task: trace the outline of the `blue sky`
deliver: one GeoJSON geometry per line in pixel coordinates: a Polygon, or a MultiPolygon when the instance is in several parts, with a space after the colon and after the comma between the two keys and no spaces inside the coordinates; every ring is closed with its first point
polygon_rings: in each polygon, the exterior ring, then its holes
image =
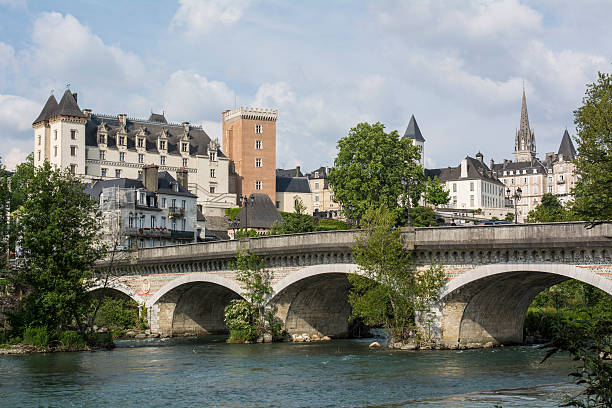
{"type": "Polygon", "coordinates": [[[455,1],[227,1],[223,0],[135,1],[38,1],[0,0],[0,156],[10,169],[32,150],[32,123],[52,89],[60,97],[68,82],[79,95],[79,105],[95,112],[143,117],[164,110],[169,121],[202,123],[210,136],[220,138],[220,113],[237,105],[280,109],[277,130],[277,166],[287,168],[299,165],[308,170],[333,163],[337,140],[359,121],[379,121],[402,133],[413,113],[426,139],[426,167],[456,166],[463,157],[482,151],[486,160],[511,158],[515,131],[519,123],[522,86],[524,81],[531,125],[535,131],[538,154],[557,150],[564,128],[575,134],[572,111],[579,106],[587,84],[596,80],[597,70],[610,72],[612,40],[608,32],[612,1],[541,0],[536,2],[467,0],[455,1]]]}

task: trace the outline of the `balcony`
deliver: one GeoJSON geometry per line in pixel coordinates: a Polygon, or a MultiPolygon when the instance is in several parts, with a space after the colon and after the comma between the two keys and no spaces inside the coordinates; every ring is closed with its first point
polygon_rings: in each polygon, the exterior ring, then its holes
{"type": "Polygon", "coordinates": [[[170,230],[165,228],[137,228],[129,227],[124,230],[127,236],[148,237],[157,238],[155,237],[170,238],[171,234],[170,230]]]}
{"type": "Polygon", "coordinates": [[[171,230],[171,238],[177,239],[192,240],[194,239],[194,231],[185,231],[171,230]]]}
{"type": "Polygon", "coordinates": [[[185,209],[186,208],[182,207],[170,206],[172,207],[168,207],[168,216],[171,218],[177,218],[184,217],[185,213],[185,209]]]}

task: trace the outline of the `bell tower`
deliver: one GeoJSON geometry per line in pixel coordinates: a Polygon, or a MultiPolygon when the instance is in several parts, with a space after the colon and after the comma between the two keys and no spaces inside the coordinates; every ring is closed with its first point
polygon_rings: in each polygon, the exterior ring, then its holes
{"type": "Polygon", "coordinates": [[[515,136],[515,162],[530,162],[536,157],[536,147],[534,131],[530,128],[526,103],[525,91],[523,87],[522,103],[520,125],[520,127],[515,136]]]}

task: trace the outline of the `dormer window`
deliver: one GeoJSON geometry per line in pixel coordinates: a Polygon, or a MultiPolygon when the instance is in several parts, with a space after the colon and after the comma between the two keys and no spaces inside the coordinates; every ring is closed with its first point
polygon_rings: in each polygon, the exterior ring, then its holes
{"type": "Polygon", "coordinates": [[[99,143],[104,144],[106,144],[106,135],[104,134],[100,134],[99,137],[99,143]]]}
{"type": "Polygon", "coordinates": [[[188,145],[189,147],[188,143],[183,142],[182,144],[181,142],[181,151],[184,152],[188,152],[188,145]]]}
{"type": "Polygon", "coordinates": [[[216,154],[214,152],[210,152],[209,155],[210,162],[211,161],[215,161],[216,159],[216,154]]]}
{"type": "Polygon", "coordinates": [[[160,140],[159,143],[159,149],[161,150],[165,150],[166,148],[166,141],[160,140]]]}
{"type": "Polygon", "coordinates": [[[318,180],[319,176],[319,172],[315,172],[315,178],[317,178],[318,180]]]}
{"type": "Polygon", "coordinates": [[[137,140],[137,147],[141,148],[144,147],[144,138],[140,137],[137,140]]]}
{"type": "Polygon", "coordinates": [[[119,146],[125,146],[125,138],[126,140],[125,136],[119,136],[118,140],[119,142],[119,146]]]}

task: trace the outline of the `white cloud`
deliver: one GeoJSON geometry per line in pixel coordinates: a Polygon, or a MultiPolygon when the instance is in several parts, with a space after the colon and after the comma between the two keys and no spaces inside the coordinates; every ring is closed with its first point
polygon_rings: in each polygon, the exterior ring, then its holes
{"type": "Polygon", "coordinates": [[[31,129],[31,124],[38,114],[42,107],[40,104],[20,96],[10,95],[0,95],[0,128],[5,134],[13,131],[23,131],[31,129]]]}
{"type": "Polygon", "coordinates": [[[18,164],[24,162],[29,152],[26,152],[17,147],[13,147],[15,148],[10,149],[5,157],[2,158],[2,164],[9,170],[14,170],[18,164]]]}
{"type": "Polygon", "coordinates": [[[250,0],[238,0],[234,1],[220,0],[179,0],[180,5],[172,20],[172,27],[177,31],[182,31],[189,37],[194,38],[200,35],[206,34],[216,27],[232,25],[241,19],[245,11],[250,4],[250,0]]]}
{"type": "Polygon", "coordinates": [[[177,71],[171,74],[165,85],[164,92],[165,107],[166,107],[169,117],[185,120],[210,121],[220,118],[223,111],[232,107],[234,103],[234,93],[225,83],[218,81],[210,80],[192,71],[177,71]]]}

